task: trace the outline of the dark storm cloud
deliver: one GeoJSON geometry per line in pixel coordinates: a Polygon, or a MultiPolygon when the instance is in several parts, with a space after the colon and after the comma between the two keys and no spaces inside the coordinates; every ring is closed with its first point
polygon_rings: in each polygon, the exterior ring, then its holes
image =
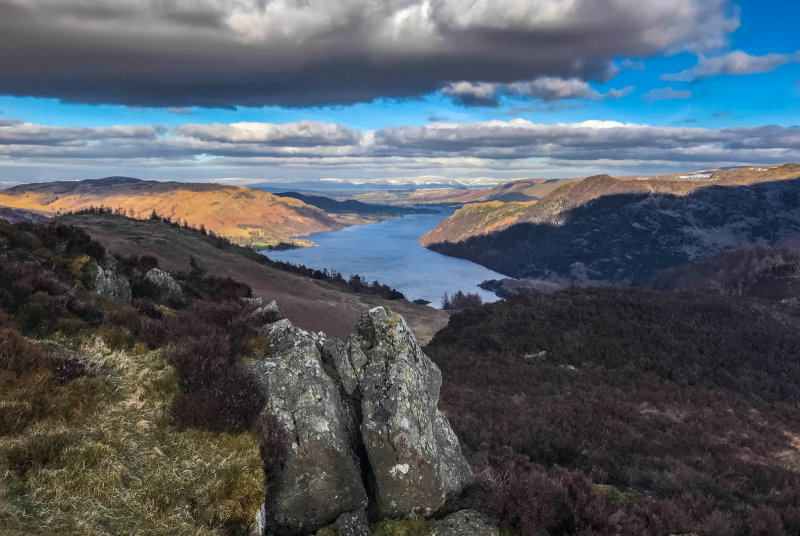
{"type": "Polygon", "coordinates": [[[366,101],[379,97],[407,97],[423,94],[459,81],[509,84],[544,77],[606,80],[614,74],[613,58],[620,56],[646,57],[657,53],[684,50],[699,52],[721,45],[739,21],[726,15],[729,0],[639,0],[394,0],[379,2],[368,0],[97,0],[0,0],[0,93],[61,98],[72,101],[167,107],[260,105],[271,104],[298,106],[366,101]]]}

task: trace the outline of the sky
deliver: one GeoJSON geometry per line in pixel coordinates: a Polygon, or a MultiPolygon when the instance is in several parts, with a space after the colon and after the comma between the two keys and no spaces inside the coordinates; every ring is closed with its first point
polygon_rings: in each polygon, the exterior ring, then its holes
{"type": "Polygon", "coordinates": [[[800,41],[796,31],[800,2],[779,0],[255,0],[0,0],[0,186],[43,180],[70,180],[125,175],[148,179],[247,183],[327,180],[488,183],[531,177],[559,178],[606,173],[621,176],[800,161],[800,41]]]}

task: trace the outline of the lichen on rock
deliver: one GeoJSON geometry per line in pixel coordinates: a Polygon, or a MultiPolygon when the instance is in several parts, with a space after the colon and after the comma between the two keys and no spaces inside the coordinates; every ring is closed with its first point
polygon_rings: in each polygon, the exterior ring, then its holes
{"type": "Polygon", "coordinates": [[[472,472],[461,452],[459,443],[447,420],[437,408],[442,376],[437,366],[423,352],[416,338],[402,317],[389,314],[382,306],[371,310],[358,321],[358,332],[362,340],[361,349],[367,358],[367,364],[359,376],[363,418],[361,432],[375,483],[375,500],[380,514],[387,517],[430,516],[451,496],[459,493],[472,480],[472,472]]]}
{"type": "Polygon", "coordinates": [[[437,408],[441,379],[440,370],[425,354],[403,318],[378,306],[362,316],[357,325],[357,333],[343,341],[305,332],[284,319],[265,325],[260,332],[269,342],[270,354],[244,364],[244,369],[261,388],[267,401],[264,411],[276,417],[292,442],[285,464],[269,484],[263,515],[267,533],[309,533],[337,521],[343,534],[366,532],[363,512],[368,505],[372,516],[399,518],[428,517],[471,482],[472,472],[462,454],[458,441],[445,416],[437,408]]]}
{"type": "Polygon", "coordinates": [[[257,382],[267,401],[264,411],[274,416],[283,427],[291,443],[286,461],[269,486],[264,507],[268,530],[277,533],[309,533],[333,522],[344,512],[362,509],[367,506],[367,496],[362,481],[359,462],[347,439],[354,425],[341,399],[338,386],[322,367],[317,336],[296,328],[287,319],[266,325],[262,333],[269,339],[271,351],[268,356],[244,364],[245,372],[257,382]]]}
{"type": "Polygon", "coordinates": [[[100,262],[94,264],[94,277],[92,278],[91,287],[95,292],[109,300],[122,305],[129,305],[132,300],[132,295],[129,279],[122,274],[117,261],[107,250],[103,258],[100,262]]]}
{"type": "Polygon", "coordinates": [[[161,295],[159,301],[168,302],[175,302],[179,303],[183,301],[183,293],[180,284],[167,272],[155,266],[145,273],[144,279],[152,283],[158,287],[161,295]]]}

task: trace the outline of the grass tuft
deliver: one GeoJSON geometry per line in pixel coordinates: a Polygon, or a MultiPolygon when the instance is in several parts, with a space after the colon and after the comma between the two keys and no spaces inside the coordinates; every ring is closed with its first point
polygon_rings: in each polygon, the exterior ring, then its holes
{"type": "Polygon", "coordinates": [[[181,390],[177,373],[165,360],[163,350],[151,351],[141,344],[131,348],[108,345],[107,337],[86,339],[77,354],[95,373],[54,386],[51,371],[32,371],[17,379],[0,373],[0,393],[0,408],[13,410],[1,412],[0,459],[0,525],[8,535],[95,534],[192,535],[245,534],[264,498],[264,484],[258,443],[249,433],[219,433],[191,428],[180,431],[169,425],[170,405],[181,390]],[[28,416],[25,428],[7,424],[8,414],[28,416]],[[45,405],[31,400],[48,400],[45,405]]]}

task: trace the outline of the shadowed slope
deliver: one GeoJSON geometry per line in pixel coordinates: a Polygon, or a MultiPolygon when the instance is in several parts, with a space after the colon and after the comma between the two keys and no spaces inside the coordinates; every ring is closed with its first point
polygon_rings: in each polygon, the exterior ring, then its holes
{"type": "Polygon", "coordinates": [[[472,500],[524,534],[664,535],[669,534],[739,535],[752,534],[797,534],[800,527],[798,458],[800,383],[796,309],[789,307],[768,308],[748,300],[682,293],[658,292],[621,286],[570,289],[552,294],[529,292],[453,316],[448,327],[437,334],[426,350],[443,371],[442,403],[473,464],[480,469],[472,500]]]}
{"type": "MultiPolygon", "coordinates": [[[[603,195],[573,208],[575,197],[585,198],[588,194],[576,190],[592,190],[593,184],[609,183],[614,179],[596,178],[562,188],[570,188],[568,195],[547,201],[553,210],[540,210],[540,220],[534,223],[522,223],[488,235],[473,237],[458,243],[445,242],[430,245],[431,249],[447,254],[467,258],[513,277],[572,276],[578,280],[585,279],[615,281],[648,279],[658,270],[704,258],[723,250],[758,242],[771,243],[800,234],[800,179],[757,183],[745,186],[709,186],[685,195],[638,193],[603,195]]],[[[539,209],[547,203],[543,199],[532,208],[539,209]]]]}
{"type": "Polygon", "coordinates": [[[606,175],[593,176],[583,179],[571,179],[529,186],[529,181],[516,181],[495,186],[495,194],[488,193],[485,200],[512,201],[524,201],[525,199],[512,197],[516,193],[529,193],[535,188],[554,187],[536,203],[521,207],[512,203],[494,203],[477,209],[471,205],[464,206],[419,240],[420,244],[426,247],[438,242],[459,242],[473,236],[485,235],[521,223],[542,223],[563,224],[568,211],[601,197],[620,194],[662,194],[687,195],[705,187],[716,186],[745,186],[759,183],[785,180],[800,177],[800,164],[787,164],[765,168],[747,168],[699,173],[687,175],[675,174],[646,177],[634,177],[616,178],[606,175]],[[480,210],[482,217],[475,217],[475,210],[480,210]]]}

